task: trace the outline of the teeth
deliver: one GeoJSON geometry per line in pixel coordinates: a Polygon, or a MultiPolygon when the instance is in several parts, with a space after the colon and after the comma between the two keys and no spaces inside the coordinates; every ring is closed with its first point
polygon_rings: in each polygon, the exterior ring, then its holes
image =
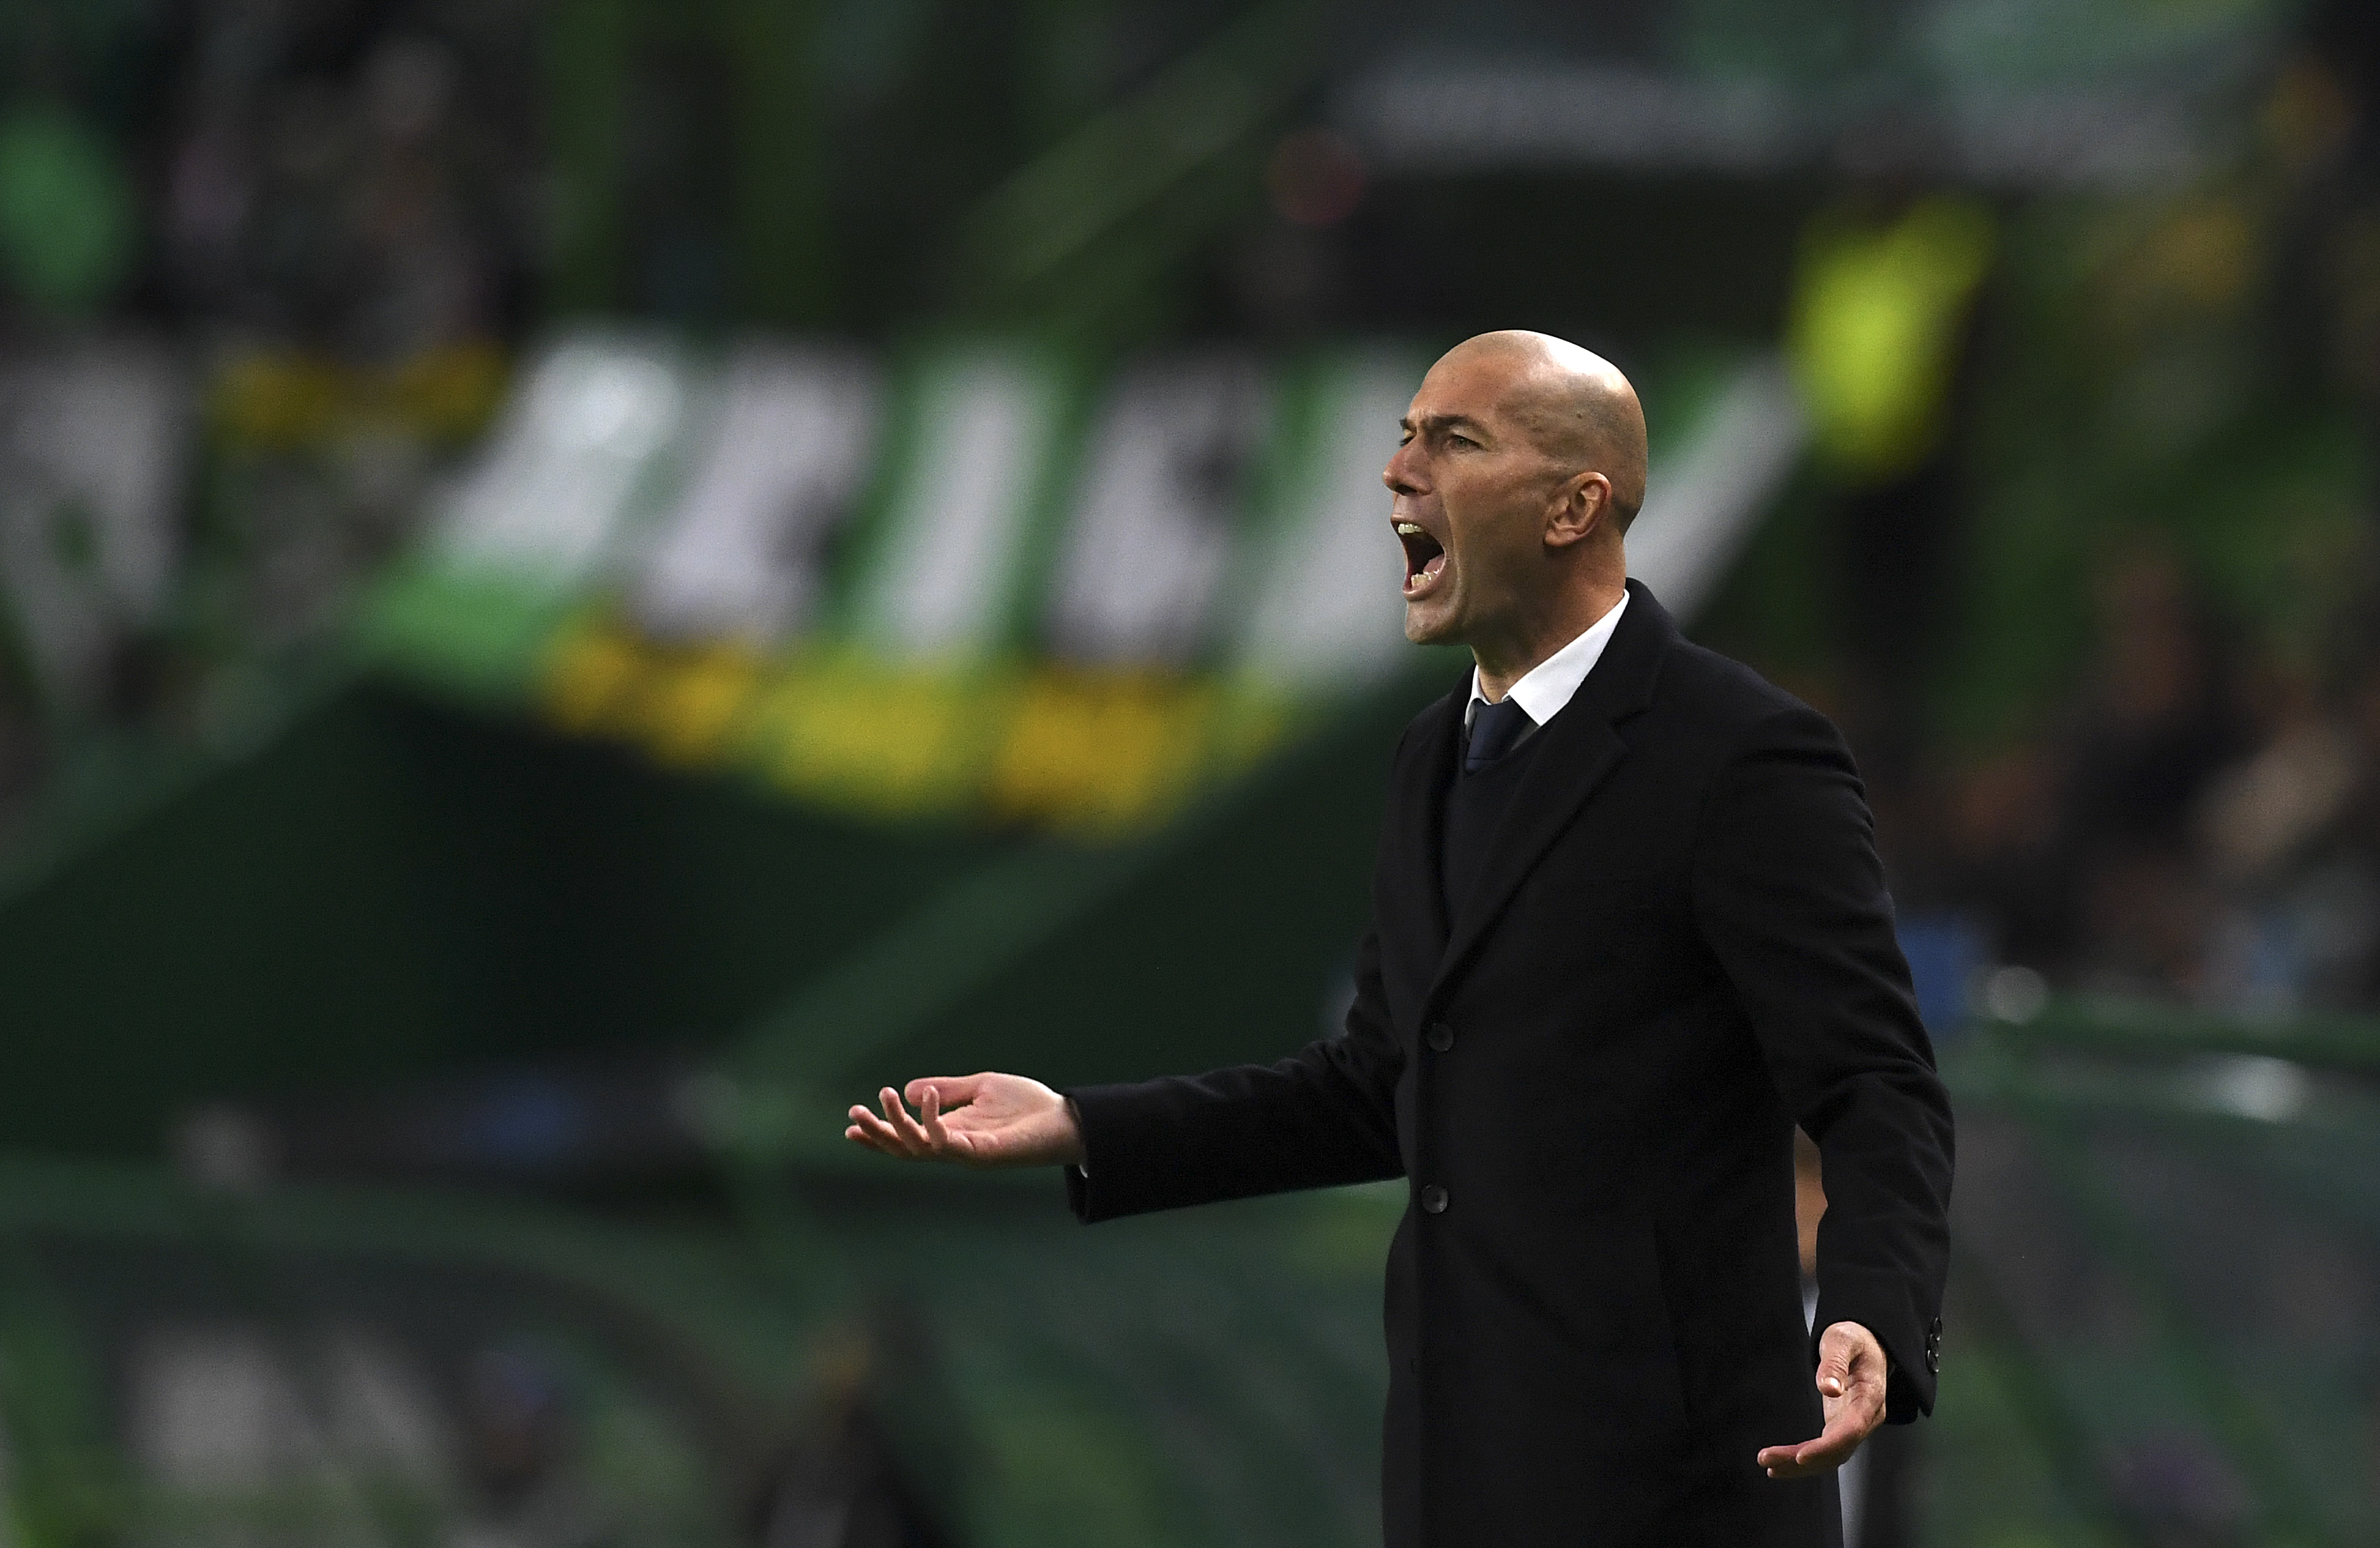
{"type": "Polygon", "coordinates": [[[1397,533],[1401,536],[1418,536],[1425,535],[1424,530],[1415,524],[1408,523],[1397,523],[1396,527],[1397,533]]]}

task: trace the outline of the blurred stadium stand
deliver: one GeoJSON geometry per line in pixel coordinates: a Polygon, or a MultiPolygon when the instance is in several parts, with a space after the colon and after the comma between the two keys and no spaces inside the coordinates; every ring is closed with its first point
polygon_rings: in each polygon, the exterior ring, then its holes
{"type": "Polygon", "coordinates": [[[2380,591],[2371,468],[2380,420],[2380,122],[2365,7],[2258,0],[1697,0],[1366,13],[1304,3],[792,6],[641,0],[0,2],[0,1533],[15,1541],[908,1545],[1364,1543],[1374,1536],[1378,1265],[1399,1193],[1362,1189],[1076,1232],[1045,1179],[910,1176],[843,1145],[842,1107],[896,1074],[997,1064],[1071,1082],[1273,1055],[1343,1011],[1387,747],[1462,663],[1402,645],[1378,472],[1419,369],[1467,331],[1525,322],[1609,351],[1645,390],[1657,476],[1631,564],[1694,629],[1836,714],[1859,750],[1964,1141],[1942,1412],[1876,1447],[1853,1497],[1862,1546],[2365,1542],[2380,1529],[2380,591]]]}

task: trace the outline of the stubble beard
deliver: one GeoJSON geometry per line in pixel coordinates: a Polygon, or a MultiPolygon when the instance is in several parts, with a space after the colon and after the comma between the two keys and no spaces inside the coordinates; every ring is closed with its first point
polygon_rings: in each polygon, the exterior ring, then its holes
{"type": "Polygon", "coordinates": [[[1431,611],[1408,604],[1403,623],[1403,633],[1409,643],[1421,646],[1458,643],[1459,637],[1451,609],[1431,611]]]}

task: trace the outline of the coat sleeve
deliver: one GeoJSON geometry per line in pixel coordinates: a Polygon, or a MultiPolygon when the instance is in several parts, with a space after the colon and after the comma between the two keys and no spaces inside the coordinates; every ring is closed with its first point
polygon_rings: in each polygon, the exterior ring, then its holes
{"type": "Polygon", "coordinates": [[[1821,1150],[1828,1206],[1818,1234],[1816,1331],[1850,1320],[1875,1332],[1892,1364],[1887,1417],[1901,1423],[1933,1409],[1953,1161],[1953,1120],[1898,944],[1862,785],[1840,735],[1823,716],[1798,705],[1756,725],[1715,780],[1696,833],[1693,896],[1700,930],[1725,970],[1788,1108],[1821,1150]]]}
{"type": "Polygon", "coordinates": [[[1394,1119],[1394,1095],[1404,1060],[1388,1019],[1376,932],[1367,933],[1357,958],[1356,992],[1342,1031],[1278,1062],[1123,1085],[1087,1086],[1068,1091],[1083,1130],[1086,1167],[1065,1169],[1070,1203],[1084,1222],[1259,1194],[1378,1179],[1402,1175],[1394,1119]]]}

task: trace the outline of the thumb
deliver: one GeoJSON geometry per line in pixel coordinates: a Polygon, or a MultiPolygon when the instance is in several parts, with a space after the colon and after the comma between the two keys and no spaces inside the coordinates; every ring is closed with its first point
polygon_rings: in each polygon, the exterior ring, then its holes
{"type": "Polygon", "coordinates": [[[945,1110],[976,1100],[984,1078],[980,1075],[960,1077],[945,1076],[917,1078],[907,1083],[904,1095],[911,1106],[922,1106],[929,1090],[937,1093],[939,1106],[945,1110]]]}
{"type": "Polygon", "coordinates": [[[1838,1346],[1824,1350],[1816,1372],[1816,1383],[1821,1393],[1828,1397],[1840,1397],[1847,1391],[1850,1384],[1849,1361],[1844,1349],[1838,1346]]]}

